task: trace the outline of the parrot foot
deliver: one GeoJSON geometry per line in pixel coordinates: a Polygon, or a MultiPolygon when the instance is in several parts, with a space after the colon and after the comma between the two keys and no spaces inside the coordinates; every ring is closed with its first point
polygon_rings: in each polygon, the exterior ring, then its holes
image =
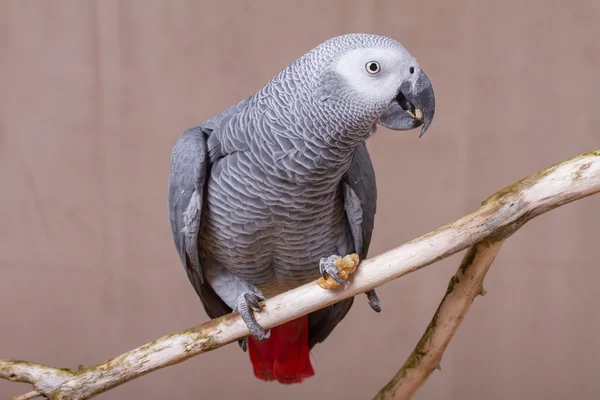
{"type": "Polygon", "coordinates": [[[324,280],[328,280],[327,279],[329,275],[333,280],[339,284],[346,286],[350,283],[349,282],[339,277],[340,272],[338,268],[335,263],[335,261],[342,257],[336,255],[332,255],[325,258],[325,257],[320,259],[320,264],[319,266],[320,272],[324,280]]]}
{"type": "Polygon", "coordinates": [[[319,286],[325,289],[332,289],[340,285],[348,286],[349,282],[346,280],[357,268],[360,262],[359,256],[356,254],[349,254],[342,258],[341,256],[334,255],[321,259],[319,268],[322,276],[317,282],[319,286]]]}
{"type": "MultiPolygon", "coordinates": [[[[263,341],[269,338],[271,333],[270,329],[265,332],[263,328],[258,324],[252,312],[261,310],[263,305],[260,303],[265,300],[264,296],[250,291],[245,291],[237,299],[234,311],[237,311],[240,315],[242,319],[246,324],[252,336],[258,340],[263,341]]],[[[245,351],[244,347],[248,347],[240,342],[240,347],[245,351]]]]}
{"type": "Polygon", "coordinates": [[[366,293],[370,307],[377,313],[381,312],[381,303],[375,291],[375,289],[372,290],[367,292],[366,293]]]}

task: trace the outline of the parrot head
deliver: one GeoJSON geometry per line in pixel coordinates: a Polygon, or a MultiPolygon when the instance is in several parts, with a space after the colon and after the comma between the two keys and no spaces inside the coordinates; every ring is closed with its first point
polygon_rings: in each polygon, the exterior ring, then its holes
{"type": "Polygon", "coordinates": [[[345,108],[354,117],[373,124],[378,123],[392,130],[408,130],[421,127],[420,137],[427,131],[433,119],[435,108],[434,94],[431,82],[410,53],[399,43],[392,39],[382,36],[366,34],[350,34],[331,39],[321,44],[329,51],[323,52],[331,57],[331,68],[326,77],[329,84],[333,76],[335,83],[328,86],[337,96],[348,104],[345,108]]]}

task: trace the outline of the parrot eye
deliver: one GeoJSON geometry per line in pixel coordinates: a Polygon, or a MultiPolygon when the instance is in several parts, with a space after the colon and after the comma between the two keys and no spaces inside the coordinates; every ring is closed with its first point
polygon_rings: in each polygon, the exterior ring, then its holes
{"type": "Polygon", "coordinates": [[[381,68],[379,63],[375,61],[371,61],[367,63],[365,67],[368,73],[371,74],[377,74],[380,70],[381,68]]]}

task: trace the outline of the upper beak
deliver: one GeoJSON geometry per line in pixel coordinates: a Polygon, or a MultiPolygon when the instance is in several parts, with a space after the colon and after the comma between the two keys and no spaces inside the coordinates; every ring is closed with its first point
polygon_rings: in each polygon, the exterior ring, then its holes
{"type": "Polygon", "coordinates": [[[435,110],[435,105],[434,92],[431,83],[425,73],[419,69],[418,76],[414,84],[408,81],[403,83],[400,88],[396,97],[389,107],[380,118],[379,122],[384,126],[394,130],[408,130],[421,126],[420,138],[426,132],[432,122],[435,110]]]}

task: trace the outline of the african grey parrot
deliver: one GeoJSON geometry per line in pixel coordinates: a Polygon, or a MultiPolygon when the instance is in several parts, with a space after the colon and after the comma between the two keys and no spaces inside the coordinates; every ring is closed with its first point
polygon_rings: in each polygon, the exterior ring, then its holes
{"type": "MultiPolygon", "coordinates": [[[[372,235],[376,205],[375,177],[365,140],[374,133],[377,122],[393,130],[408,130],[422,126],[421,135],[427,130],[434,116],[434,94],[430,81],[414,59],[398,42],[386,37],[368,34],[349,34],[327,40],[292,63],[254,94],[205,122],[182,133],[172,150],[168,197],[170,221],[175,244],[190,280],[210,317],[215,318],[236,310],[248,326],[251,336],[239,344],[244,350],[248,349],[256,378],[287,383],[300,382],[314,373],[309,357],[309,350],[327,337],[348,312],[353,302],[351,298],[274,328],[266,332],[257,324],[253,312],[259,310],[263,300],[316,279],[322,274],[344,284],[333,261],[338,257],[354,252],[366,259],[372,235]]],[[[379,300],[372,290],[366,294],[372,307],[379,312],[379,300]]]]}

